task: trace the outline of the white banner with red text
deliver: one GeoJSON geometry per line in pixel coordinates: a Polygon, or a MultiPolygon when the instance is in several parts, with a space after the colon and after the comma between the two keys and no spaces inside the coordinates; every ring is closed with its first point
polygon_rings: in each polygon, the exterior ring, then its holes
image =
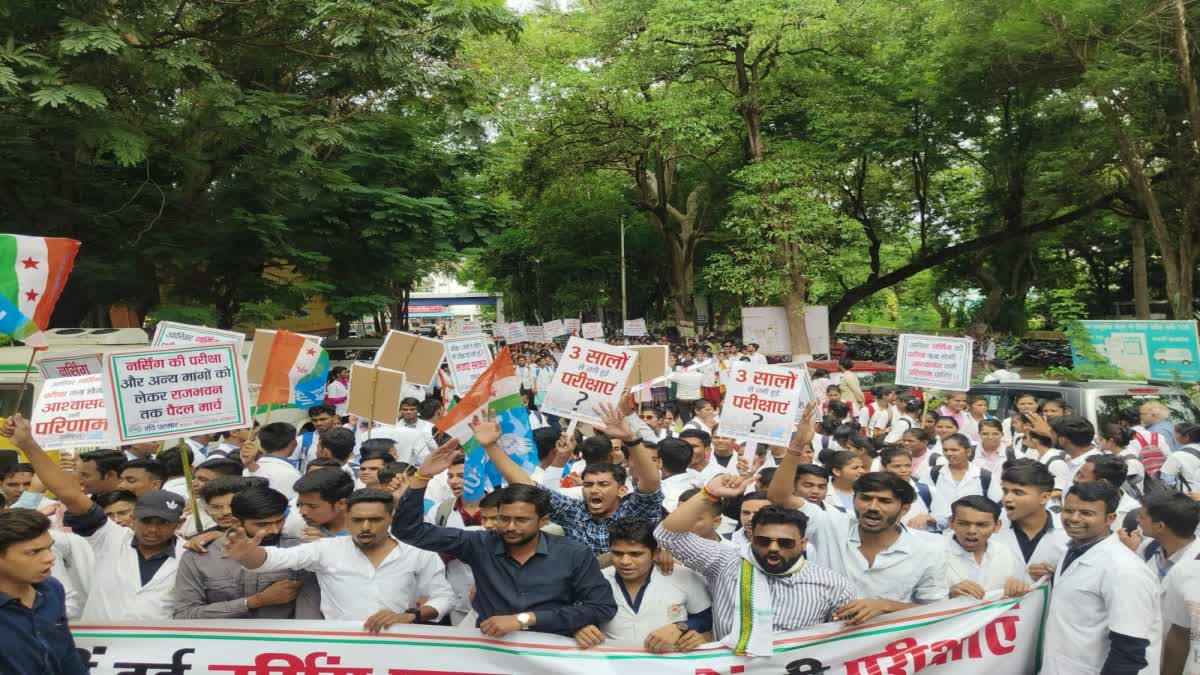
{"type": "Polygon", "coordinates": [[[649,672],[658,675],[731,675],[735,673],[785,675],[944,675],[989,673],[1015,675],[1034,674],[1042,648],[1042,628],[1050,590],[1043,584],[1019,599],[957,599],[880,617],[857,628],[833,623],[776,635],[773,657],[741,658],[716,643],[688,653],[657,655],[641,650],[605,645],[582,652],[569,639],[541,633],[515,633],[502,640],[488,638],[473,629],[402,625],[382,634],[363,633],[358,623],[297,621],[183,621],[149,625],[79,625],[72,628],[77,646],[89,654],[93,675],[119,675],[125,673],[225,673],[243,675],[481,675],[553,672],[557,675],[630,675],[649,672]]]}

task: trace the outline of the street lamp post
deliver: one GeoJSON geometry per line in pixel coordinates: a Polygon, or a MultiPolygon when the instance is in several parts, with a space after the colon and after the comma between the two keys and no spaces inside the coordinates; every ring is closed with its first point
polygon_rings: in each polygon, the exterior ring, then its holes
{"type": "Polygon", "coordinates": [[[627,302],[626,279],[625,244],[625,234],[626,228],[624,215],[622,215],[620,229],[620,266],[621,288],[622,326],[627,319],[627,302]]]}

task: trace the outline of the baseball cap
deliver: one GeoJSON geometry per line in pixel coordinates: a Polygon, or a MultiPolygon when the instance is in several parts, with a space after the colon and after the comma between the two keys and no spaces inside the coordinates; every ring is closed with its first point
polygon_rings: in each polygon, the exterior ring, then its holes
{"type": "Polygon", "coordinates": [[[138,520],[146,518],[155,517],[171,522],[177,522],[183,518],[185,499],[174,492],[163,490],[156,490],[147,493],[137,500],[133,513],[133,518],[138,520]]]}

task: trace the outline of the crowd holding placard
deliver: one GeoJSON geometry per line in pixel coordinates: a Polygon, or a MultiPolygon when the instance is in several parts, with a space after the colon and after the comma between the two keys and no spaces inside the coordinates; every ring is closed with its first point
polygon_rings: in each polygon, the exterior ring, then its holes
{"type": "MultiPolygon", "coordinates": [[[[177,619],[284,619],[358,622],[369,633],[407,624],[454,625],[497,639],[528,630],[569,636],[584,650],[603,645],[682,653],[715,641],[748,658],[772,655],[774,634],[837,620],[854,627],[887,614],[955,597],[1022,596],[1041,580],[1052,584],[1040,672],[1062,674],[1200,673],[1200,650],[1192,649],[1192,618],[1200,605],[1200,508],[1193,490],[1200,478],[1200,425],[1170,425],[1164,405],[1150,400],[1101,429],[1056,400],[1023,395],[997,420],[985,400],[962,392],[920,392],[902,386],[862,387],[851,358],[810,374],[812,399],[798,409],[788,442],[759,446],[723,432],[720,413],[736,371],[765,386],[792,387],[798,376],[769,371],[756,345],[642,339],[669,345],[669,375],[586,412],[600,423],[578,425],[541,411],[563,355],[554,343],[509,346],[538,461],[532,470],[513,457],[495,414],[481,413],[470,421],[472,440],[497,476],[496,488],[478,496],[460,441],[438,429],[438,421],[458,399],[448,376],[426,396],[401,399],[398,424],[378,425],[346,414],[352,383],[345,367],[331,370],[324,403],[312,407],[302,428],[278,421],[168,442],[155,441],[52,457],[39,446],[29,421],[14,414],[0,430],[28,459],[0,471],[0,628],[0,673],[85,673],[65,623],[159,622],[177,619]],[[188,503],[187,473],[200,500],[197,511],[188,503]]],[[[996,649],[1016,634],[1004,620],[991,624],[984,642],[996,649]]],[[[611,384],[573,374],[566,382],[602,394],[611,384]]],[[[628,355],[584,357],[596,366],[627,366],[628,355]]],[[[762,413],[785,412],[746,397],[762,413]]],[[[139,360],[148,379],[161,366],[139,360]]]]}

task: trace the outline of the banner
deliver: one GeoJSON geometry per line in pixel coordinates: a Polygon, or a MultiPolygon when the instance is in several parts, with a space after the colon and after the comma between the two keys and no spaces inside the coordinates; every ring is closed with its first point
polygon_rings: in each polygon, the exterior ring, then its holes
{"type": "Polygon", "coordinates": [[[623,333],[624,337],[643,337],[647,335],[647,328],[645,319],[639,318],[640,319],[625,320],[623,324],[623,333]]]}
{"type": "Polygon", "coordinates": [[[1042,649],[1042,629],[1049,590],[1044,584],[1020,599],[977,600],[960,598],[883,616],[856,628],[832,623],[775,635],[773,656],[757,658],[738,657],[717,643],[686,653],[654,654],[635,648],[606,644],[580,651],[569,638],[543,633],[515,632],[502,639],[489,639],[474,628],[400,625],[380,634],[363,633],[361,622],[270,621],[252,620],[169,621],[158,624],[84,624],[71,626],[77,648],[88,654],[93,675],[128,673],[223,673],[237,675],[321,674],[326,675],[489,675],[542,673],[561,675],[839,675],[940,675],[1033,675],[1042,649]]]}
{"type": "MultiPolygon", "coordinates": [[[[1189,320],[1131,320],[1097,321],[1079,321],[1086,332],[1088,339],[1100,354],[1125,373],[1140,377],[1194,382],[1200,379],[1200,343],[1198,339],[1196,322],[1189,320]]],[[[1090,365],[1087,360],[1072,344],[1072,357],[1075,365],[1090,365]]]]}
{"type": "Polygon", "coordinates": [[[590,322],[581,324],[582,337],[588,339],[600,339],[604,338],[604,330],[603,323],[599,322],[590,322]]]}
{"type": "Polygon", "coordinates": [[[242,353],[245,337],[244,333],[185,324],[168,321],[160,321],[157,325],[151,345],[156,347],[167,346],[218,344],[222,343],[233,343],[237,345],[238,353],[242,353]]]}
{"type": "Polygon", "coordinates": [[[109,446],[114,444],[107,416],[102,375],[97,373],[76,377],[60,377],[44,382],[32,411],[31,424],[34,437],[45,450],[102,446],[109,446]]]}
{"type": "Polygon", "coordinates": [[[776,445],[788,445],[795,427],[798,405],[812,399],[812,393],[802,369],[734,362],[731,367],[727,393],[721,411],[720,432],[724,436],[776,445]]]}
{"type": "Polygon", "coordinates": [[[104,377],[110,425],[119,444],[180,437],[252,427],[243,364],[234,344],[227,343],[204,347],[172,347],[107,353],[104,360],[105,372],[104,377]]]}
{"type": "Polygon", "coordinates": [[[37,360],[36,365],[45,381],[63,377],[77,377],[85,375],[97,375],[101,373],[102,367],[100,355],[94,352],[81,352],[76,354],[52,357],[45,357],[37,360]]]}
{"type": "Polygon", "coordinates": [[[638,355],[634,350],[572,337],[567,344],[560,364],[541,407],[543,413],[596,424],[602,422],[593,409],[600,403],[617,404],[638,355]]]}
{"type": "Polygon", "coordinates": [[[488,340],[481,336],[443,340],[446,347],[446,359],[455,391],[461,396],[467,392],[478,378],[490,365],[493,357],[488,345],[488,340]]]}
{"type": "Polygon", "coordinates": [[[955,391],[967,391],[970,387],[973,358],[973,340],[969,338],[952,338],[922,335],[901,334],[898,341],[895,383],[899,385],[955,391]]]}
{"type": "Polygon", "coordinates": [[[553,320],[543,323],[544,336],[548,341],[561,336],[568,335],[568,331],[563,320],[553,320]]]}

